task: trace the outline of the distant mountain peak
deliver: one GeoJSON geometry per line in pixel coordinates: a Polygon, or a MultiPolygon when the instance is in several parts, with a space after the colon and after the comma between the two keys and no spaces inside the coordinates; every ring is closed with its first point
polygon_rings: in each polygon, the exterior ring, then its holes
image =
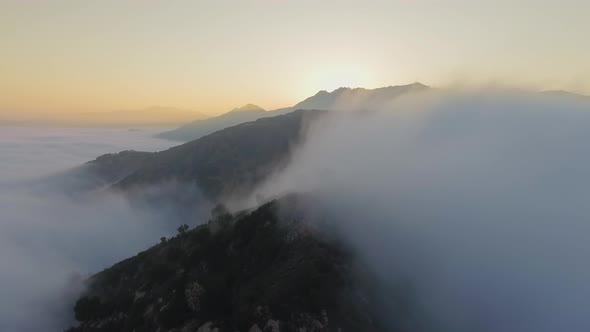
{"type": "Polygon", "coordinates": [[[373,89],[369,89],[362,87],[347,87],[343,86],[333,90],[332,92],[328,92],[325,90],[321,90],[314,96],[319,96],[327,94],[339,94],[344,92],[353,91],[375,91],[384,90],[407,89],[426,89],[431,88],[426,85],[419,82],[414,82],[414,83],[402,85],[392,85],[373,89]]]}
{"type": "Polygon", "coordinates": [[[420,92],[429,88],[425,85],[417,82],[413,84],[384,87],[373,89],[342,87],[330,92],[322,90],[291,107],[284,108],[272,111],[266,111],[255,104],[248,104],[221,115],[202,120],[194,121],[174,130],[159,134],[158,137],[182,141],[190,141],[222,129],[265,117],[270,117],[291,112],[298,109],[311,110],[361,110],[374,108],[389,102],[406,93],[420,92]]]}
{"type": "Polygon", "coordinates": [[[271,113],[256,105],[252,104],[248,104],[232,110],[226,113],[203,120],[197,120],[189,123],[174,130],[159,134],[157,137],[175,140],[188,141],[210,134],[221,129],[237,125],[241,123],[252,121],[264,117],[271,116],[271,113]]]}
{"type": "Polygon", "coordinates": [[[349,87],[340,87],[336,89],[332,92],[334,93],[335,92],[339,92],[351,90],[353,89],[349,87]]]}
{"type": "Polygon", "coordinates": [[[235,108],[234,109],[230,111],[230,113],[241,112],[263,111],[267,111],[257,105],[253,104],[247,104],[241,107],[235,108]]]}
{"type": "Polygon", "coordinates": [[[557,97],[580,98],[590,98],[590,96],[571,92],[563,90],[544,90],[546,91],[541,91],[541,94],[557,97]]]}
{"type": "Polygon", "coordinates": [[[325,90],[321,90],[314,95],[293,106],[294,109],[321,109],[325,110],[340,109],[349,109],[351,108],[362,109],[390,101],[405,93],[409,93],[418,92],[429,89],[429,87],[419,82],[415,82],[410,84],[383,87],[372,89],[368,89],[360,87],[350,88],[352,87],[341,87],[329,92],[325,90]]]}
{"type": "Polygon", "coordinates": [[[419,82],[415,82],[411,84],[406,85],[409,87],[416,88],[429,88],[429,86],[421,83],[419,82]]]}

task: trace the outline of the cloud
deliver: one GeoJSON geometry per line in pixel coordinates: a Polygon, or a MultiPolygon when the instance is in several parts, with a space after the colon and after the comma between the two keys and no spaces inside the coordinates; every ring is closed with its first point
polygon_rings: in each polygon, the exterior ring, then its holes
{"type": "Polygon", "coordinates": [[[61,128],[19,127],[0,127],[0,152],[4,161],[0,164],[0,184],[8,181],[41,176],[66,169],[93,159],[100,155],[130,149],[141,151],[155,151],[171,147],[173,143],[151,137],[155,132],[147,130],[143,131],[132,131],[113,129],[61,128]]]}
{"type": "Polygon", "coordinates": [[[383,310],[397,328],[426,331],[515,331],[588,331],[590,327],[590,267],[588,263],[590,224],[590,103],[585,99],[507,91],[475,91],[459,93],[446,91],[407,100],[397,105],[387,105],[361,114],[337,113],[316,123],[310,130],[305,143],[295,155],[290,165],[257,191],[256,196],[272,197],[288,191],[313,192],[316,199],[336,216],[337,231],[356,248],[361,258],[393,289],[401,289],[411,296],[412,308],[401,308],[393,304],[400,293],[383,291],[385,301],[392,301],[383,310]]]}
{"type": "MultiPolygon", "coordinates": [[[[161,236],[173,234],[178,224],[191,220],[185,212],[165,203],[151,206],[133,203],[121,195],[103,192],[72,195],[67,186],[69,176],[81,176],[82,172],[70,173],[66,172],[46,182],[46,177],[82,163],[104,153],[128,149],[147,150],[158,150],[168,147],[171,142],[150,138],[153,133],[118,130],[85,129],[17,128],[2,128],[0,135],[0,154],[2,158],[0,169],[0,272],[0,331],[61,331],[72,322],[72,302],[80,289],[82,277],[101,270],[158,242],[161,236]]],[[[154,196],[163,191],[180,193],[195,189],[171,183],[146,190],[145,195],[154,196]]],[[[200,221],[193,215],[192,222],[200,221]]]]}

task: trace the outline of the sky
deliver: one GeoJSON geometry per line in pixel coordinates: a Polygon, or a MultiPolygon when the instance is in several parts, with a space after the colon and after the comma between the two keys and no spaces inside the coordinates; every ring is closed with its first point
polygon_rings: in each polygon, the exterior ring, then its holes
{"type": "Polygon", "coordinates": [[[432,86],[499,83],[523,86],[534,89],[562,89],[590,95],[590,45],[586,40],[590,27],[590,1],[557,1],[454,0],[448,1],[353,1],[339,0],[307,1],[244,0],[188,1],[36,1],[0,0],[0,113],[29,113],[48,114],[135,109],[156,105],[178,107],[210,114],[218,114],[247,103],[254,103],[268,109],[290,106],[322,89],[329,90],[342,86],[371,88],[419,81],[432,86]]]}

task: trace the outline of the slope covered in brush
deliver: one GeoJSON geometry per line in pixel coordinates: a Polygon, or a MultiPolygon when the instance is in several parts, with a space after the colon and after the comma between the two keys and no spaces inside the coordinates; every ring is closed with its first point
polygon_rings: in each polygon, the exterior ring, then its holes
{"type": "Polygon", "coordinates": [[[102,156],[87,164],[88,169],[107,181],[111,181],[115,188],[126,190],[147,185],[152,185],[170,181],[176,181],[186,184],[196,184],[206,197],[212,200],[217,200],[225,195],[248,191],[278,168],[286,163],[293,149],[300,141],[307,124],[320,116],[324,112],[299,110],[285,115],[260,119],[224,129],[196,140],[160,152],[152,153],[127,152],[102,156]]]}
{"type": "Polygon", "coordinates": [[[221,208],[214,209],[210,223],[191,230],[181,227],[177,236],[167,240],[90,278],[87,282],[88,290],[77,302],[74,309],[79,325],[70,329],[69,332],[110,331],[294,331],[360,331],[379,330],[373,310],[374,296],[365,276],[358,274],[350,251],[323,231],[321,222],[306,219],[302,209],[307,200],[299,196],[290,196],[268,203],[253,211],[230,215],[221,208]]]}

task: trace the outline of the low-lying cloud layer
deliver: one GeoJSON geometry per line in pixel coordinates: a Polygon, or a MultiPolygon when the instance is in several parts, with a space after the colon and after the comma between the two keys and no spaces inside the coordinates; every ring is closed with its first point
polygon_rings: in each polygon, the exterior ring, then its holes
{"type": "MultiPolygon", "coordinates": [[[[150,209],[131,204],[125,197],[110,193],[93,193],[82,195],[73,195],[58,181],[61,177],[52,177],[52,181],[41,190],[33,184],[43,182],[43,177],[83,163],[105,153],[128,149],[145,150],[158,150],[166,148],[173,143],[149,137],[154,133],[122,130],[22,128],[3,128],[0,132],[0,212],[0,327],[1,332],[43,331],[60,331],[69,324],[72,317],[71,302],[79,289],[81,277],[100,270],[122,259],[131,256],[157,242],[161,236],[173,233],[177,225],[171,218],[171,209],[150,209]]],[[[66,181],[68,172],[60,176],[66,181]]]]}
{"type": "MultiPolygon", "coordinates": [[[[258,195],[271,196],[290,191],[311,192],[338,217],[339,231],[358,249],[361,256],[393,288],[401,288],[411,295],[412,309],[386,305],[384,312],[394,325],[417,331],[495,332],[552,331],[590,331],[590,266],[587,261],[590,256],[590,147],[590,103],[585,99],[513,92],[472,92],[468,93],[425,96],[361,114],[334,114],[312,128],[305,144],[293,158],[291,165],[259,190],[258,195]]],[[[385,301],[395,299],[384,290],[385,301]]]]}

